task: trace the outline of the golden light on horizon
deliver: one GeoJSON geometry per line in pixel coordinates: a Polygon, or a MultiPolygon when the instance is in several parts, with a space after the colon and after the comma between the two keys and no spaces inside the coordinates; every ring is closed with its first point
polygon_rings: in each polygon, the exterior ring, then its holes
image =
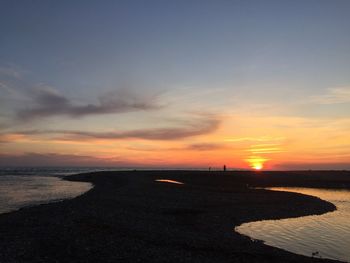
{"type": "Polygon", "coordinates": [[[264,166],[264,164],[268,159],[258,156],[252,156],[245,160],[249,163],[249,164],[252,169],[257,170],[262,170],[264,166]]]}
{"type": "Polygon", "coordinates": [[[253,163],[253,167],[252,165],[253,169],[257,170],[261,170],[263,167],[264,166],[260,163],[255,163],[254,165],[253,163]]]}

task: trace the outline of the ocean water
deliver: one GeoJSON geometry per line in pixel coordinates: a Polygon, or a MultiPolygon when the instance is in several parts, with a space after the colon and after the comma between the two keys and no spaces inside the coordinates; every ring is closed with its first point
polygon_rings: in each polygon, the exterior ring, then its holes
{"type": "Polygon", "coordinates": [[[267,188],[271,190],[295,192],[315,196],[328,201],[336,205],[337,210],[326,214],[278,220],[268,220],[246,223],[236,227],[235,231],[248,236],[254,239],[263,240],[265,244],[284,249],[299,254],[310,256],[333,259],[350,262],[350,190],[313,189],[307,188],[276,187],[274,188],[267,188]]]}
{"type": "Polygon", "coordinates": [[[106,170],[112,170],[112,168],[86,168],[82,167],[76,168],[72,168],[68,167],[64,168],[42,168],[33,167],[29,168],[0,168],[0,213],[10,212],[26,206],[31,206],[44,203],[55,202],[65,199],[73,198],[84,193],[92,188],[92,184],[85,182],[73,182],[62,180],[65,176],[79,173],[106,170]]]}

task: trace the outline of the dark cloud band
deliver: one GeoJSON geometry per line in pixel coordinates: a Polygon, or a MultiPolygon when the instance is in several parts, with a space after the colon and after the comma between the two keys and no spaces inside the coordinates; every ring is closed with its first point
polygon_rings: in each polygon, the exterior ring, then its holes
{"type": "Polygon", "coordinates": [[[120,90],[108,93],[100,97],[97,104],[89,104],[79,105],[73,102],[69,99],[55,90],[49,87],[42,87],[34,92],[33,97],[34,103],[35,105],[27,108],[23,108],[18,111],[17,114],[18,119],[23,120],[30,120],[47,117],[62,115],[73,117],[81,117],[91,115],[121,113],[142,110],[151,110],[159,108],[161,107],[155,103],[155,96],[147,96],[135,94],[127,90],[120,90]]]}
{"type": "Polygon", "coordinates": [[[125,131],[105,132],[92,132],[72,130],[38,130],[15,132],[12,133],[23,135],[32,136],[46,134],[46,135],[53,134],[55,139],[76,141],[85,140],[107,139],[110,140],[133,139],[156,140],[174,140],[207,134],[214,132],[219,126],[221,122],[219,118],[212,116],[194,118],[192,121],[188,121],[187,124],[181,127],[154,128],[125,131]]]}

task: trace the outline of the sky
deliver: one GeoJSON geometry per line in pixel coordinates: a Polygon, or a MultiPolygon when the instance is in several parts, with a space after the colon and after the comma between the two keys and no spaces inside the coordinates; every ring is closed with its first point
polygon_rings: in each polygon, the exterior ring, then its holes
{"type": "Polygon", "coordinates": [[[183,168],[221,168],[224,164],[231,169],[264,169],[279,170],[322,169],[350,169],[350,0],[305,0],[185,1],[122,1],[78,1],[0,0],[0,166],[97,166],[183,168]]]}

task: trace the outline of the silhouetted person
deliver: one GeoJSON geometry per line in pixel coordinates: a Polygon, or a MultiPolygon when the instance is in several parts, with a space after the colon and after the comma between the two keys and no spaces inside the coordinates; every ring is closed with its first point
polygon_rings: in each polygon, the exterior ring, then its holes
{"type": "Polygon", "coordinates": [[[209,173],[211,171],[211,167],[209,167],[208,171],[209,169],[209,173]]]}
{"type": "Polygon", "coordinates": [[[223,166],[223,170],[225,173],[226,169],[226,165],[223,166]]]}

